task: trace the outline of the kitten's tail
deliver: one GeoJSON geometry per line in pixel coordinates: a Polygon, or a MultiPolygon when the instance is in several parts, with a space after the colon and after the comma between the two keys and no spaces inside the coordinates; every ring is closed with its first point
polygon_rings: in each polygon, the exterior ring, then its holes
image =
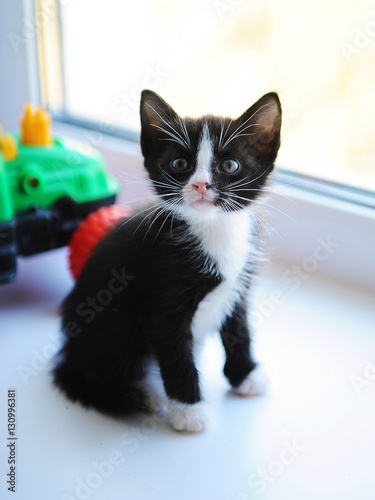
{"type": "Polygon", "coordinates": [[[129,385],[124,384],[121,380],[109,381],[100,380],[87,376],[81,369],[67,369],[64,364],[60,364],[53,370],[54,383],[71,401],[79,401],[85,408],[93,408],[104,414],[116,417],[120,417],[133,414],[139,411],[149,411],[150,407],[147,403],[147,396],[136,383],[129,385]]]}

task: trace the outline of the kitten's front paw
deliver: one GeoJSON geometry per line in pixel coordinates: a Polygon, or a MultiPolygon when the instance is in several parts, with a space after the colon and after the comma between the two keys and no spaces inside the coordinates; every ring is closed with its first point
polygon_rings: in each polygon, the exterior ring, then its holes
{"type": "Polygon", "coordinates": [[[200,432],[206,429],[209,419],[206,411],[202,403],[190,404],[181,403],[176,401],[170,400],[169,403],[169,414],[172,426],[175,430],[179,431],[200,432]]]}
{"type": "Polygon", "coordinates": [[[243,397],[250,397],[259,395],[263,394],[266,390],[267,386],[267,379],[260,369],[257,368],[251,372],[243,381],[238,387],[234,388],[234,391],[239,395],[243,397]]]}

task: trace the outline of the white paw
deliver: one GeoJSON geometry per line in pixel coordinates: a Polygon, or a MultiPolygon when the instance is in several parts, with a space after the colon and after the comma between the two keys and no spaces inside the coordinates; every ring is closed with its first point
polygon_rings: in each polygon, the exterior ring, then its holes
{"type": "Polygon", "coordinates": [[[249,375],[238,387],[233,390],[241,396],[246,397],[250,397],[260,395],[264,393],[267,387],[267,380],[263,373],[261,372],[259,368],[254,369],[249,375]]]}
{"type": "Polygon", "coordinates": [[[201,432],[207,427],[209,419],[206,411],[202,403],[190,404],[186,404],[171,400],[168,403],[170,420],[173,428],[178,431],[201,432]]]}

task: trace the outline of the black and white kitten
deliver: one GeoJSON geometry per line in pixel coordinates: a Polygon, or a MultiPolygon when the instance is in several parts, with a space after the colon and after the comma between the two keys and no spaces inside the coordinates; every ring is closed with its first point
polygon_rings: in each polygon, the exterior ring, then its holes
{"type": "Polygon", "coordinates": [[[146,169],[156,192],[155,203],[126,218],[98,244],[79,277],[75,286],[62,304],[62,323],[65,339],[54,374],[55,382],[71,399],[110,415],[119,416],[138,410],[160,410],[162,402],[148,382],[149,366],[157,365],[163,382],[165,401],[171,423],[176,430],[201,431],[207,425],[195,360],[195,347],[205,333],[216,330],[220,332],[226,354],[224,373],[234,390],[242,396],[253,396],[262,390],[250,346],[250,334],[247,317],[248,290],[257,265],[258,249],[257,198],[261,195],[276,158],[280,143],[281,108],[277,94],[271,93],[264,96],[237,119],[209,116],[198,118],[182,118],[156,93],[146,89],[141,96],[141,145],[146,169]]]}

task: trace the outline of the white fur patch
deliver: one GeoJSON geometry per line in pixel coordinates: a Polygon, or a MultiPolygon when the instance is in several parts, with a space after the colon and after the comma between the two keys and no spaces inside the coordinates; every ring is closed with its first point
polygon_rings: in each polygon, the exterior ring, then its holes
{"type": "Polygon", "coordinates": [[[168,399],[168,411],[171,423],[173,428],[178,431],[201,432],[207,427],[209,420],[204,403],[188,404],[168,399]]]}
{"type": "Polygon", "coordinates": [[[208,125],[205,123],[203,127],[200,143],[198,148],[197,159],[197,167],[195,172],[189,182],[189,183],[193,184],[195,182],[206,182],[210,185],[212,181],[211,174],[211,165],[213,158],[213,145],[212,140],[210,136],[208,125]]]}
{"type": "Polygon", "coordinates": [[[247,283],[245,267],[250,259],[255,262],[257,255],[256,247],[251,243],[252,221],[248,209],[228,214],[218,215],[210,220],[205,220],[204,224],[190,224],[191,232],[200,240],[202,251],[215,262],[222,277],[223,281],[200,302],[192,321],[192,330],[193,336],[197,340],[207,333],[219,330],[226,317],[230,316],[235,304],[246,292],[247,283]]]}
{"type": "Polygon", "coordinates": [[[183,217],[187,213],[194,215],[204,212],[217,212],[217,208],[212,204],[216,196],[212,189],[208,189],[204,194],[204,198],[207,202],[207,204],[200,205],[199,203],[202,199],[202,194],[198,193],[195,185],[198,183],[205,183],[208,185],[212,185],[212,176],[211,165],[213,158],[213,144],[210,135],[208,125],[204,124],[198,149],[197,156],[197,165],[195,170],[191,177],[184,187],[182,192],[185,203],[178,211],[183,217]]]}
{"type": "Polygon", "coordinates": [[[142,381],[139,385],[142,391],[146,394],[147,398],[147,404],[151,410],[155,413],[160,414],[165,413],[167,404],[167,398],[165,392],[163,383],[160,372],[160,368],[156,360],[151,360],[147,366],[145,375],[142,381]]]}
{"type": "Polygon", "coordinates": [[[249,375],[234,391],[241,396],[246,397],[250,397],[260,395],[264,393],[267,387],[267,379],[260,369],[256,367],[256,369],[252,371],[249,375]]]}

